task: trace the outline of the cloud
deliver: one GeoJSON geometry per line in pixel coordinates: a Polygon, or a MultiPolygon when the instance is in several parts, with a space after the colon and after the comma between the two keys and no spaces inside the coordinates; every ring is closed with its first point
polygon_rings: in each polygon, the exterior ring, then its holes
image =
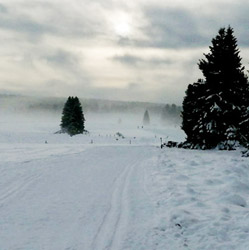
{"type": "Polygon", "coordinates": [[[139,66],[137,65],[144,66],[157,66],[163,64],[172,64],[173,62],[171,59],[167,58],[158,57],[146,58],[137,56],[129,55],[131,54],[127,54],[123,55],[117,55],[113,57],[112,56],[112,60],[117,61],[123,64],[130,66],[135,66],[133,65],[139,66]]]}
{"type": "Polygon", "coordinates": [[[147,37],[147,39],[140,40],[136,41],[136,45],[141,46],[151,47],[168,48],[181,48],[185,47],[187,48],[206,45],[209,39],[200,32],[198,28],[198,22],[195,16],[190,11],[186,9],[177,8],[160,8],[152,6],[144,8],[144,15],[147,21],[147,25],[141,28],[147,37]]]}
{"type": "Polygon", "coordinates": [[[51,33],[55,32],[52,27],[38,23],[34,21],[27,18],[26,19],[24,18],[21,19],[17,18],[13,18],[4,16],[0,16],[0,28],[15,31],[21,33],[27,33],[33,35],[41,35],[47,33],[51,33]]]}
{"type": "Polygon", "coordinates": [[[8,12],[8,8],[3,4],[0,3],[0,13],[7,13],[8,12]]]}
{"type": "Polygon", "coordinates": [[[139,57],[135,56],[134,56],[127,54],[125,55],[120,56],[118,55],[114,56],[112,59],[115,61],[121,62],[121,63],[129,65],[134,65],[140,62],[142,62],[145,60],[139,57]]]}
{"type": "Polygon", "coordinates": [[[203,58],[203,53],[208,53],[211,40],[217,33],[220,27],[226,27],[230,24],[234,29],[245,64],[249,61],[248,51],[249,45],[248,23],[249,3],[245,0],[204,0],[200,1],[192,0],[188,1],[178,0],[172,1],[146,0],[98,0],[94,1],[80,0],[44,0],[40,1],[26,0],[4,0],[0,5],[0,28],[1,44],[0,51],[1,55],[0,66],[0,89],[47,95],[78,95],[84,97],[90,97],[128,100],[161,101],[181,103],[187,85],[195,81],[202,75],[197,66],[198,59],[203,58]],[[130,26],[128,34],[122,35],[118,34],[114,29],[122,15],[130,26]]]}
{"type": "Polygon", "coordinates": [[[0,17],[0,29],[4,29],[22,34],[27,35],[31,38],[33,36],[40,38],[45,35],[67,38],[71,39],[72,38],[90,38],[102,35],[105,28],[105,24],[100,6],[95,6],[92,4],[88,4],[83,6],[79,6],[78,10],[75,6],[78,1],[74,0],[71,4],[66,4],[62,2],[52,1],[37,2],[29,1],[22,1],[10,2],[6,5],[0,4],[0,12],[4,13],[0,17]],[[99,15],[92,15],[92,12],[95,7],[99,15]],[[80,7],[84,7],[83,13],[80,7]]]}
{"type": "Polygon", "coordinates": [[[78,67],[79,61],[80,61],[79,57],[74,54],[64,50],[60,49],[53,53],[54,54],[48,55],[43,57],[44,60],[53,65],[60,67],[68,67],[73,68],[78,67]]]}
{"type": "Polygon", "coordinates": [[[140,86],[140,84],[132,82],[133,83],[129,83],[127,87],[130,91],[131,90],[138,89],[140,86]]]}
{"type": "Polygon", "coordinates": [[[166,2],[163,6],[157,2],[150,2],[140,7],[144,19],[139,26],[140,32],[144,35],[140,37],[120,37],[117,42],[121,46],[127,47],[164,48],[173,48],[171,49],[203,47],[209,46],[212,38],[217,34],[219,28],[231,25],[235,30],[239,43],[243,46],[248,46],[249,40],[248,31],[248,20],[249,4],[245,1],[242,0],[234,2],[230,1],[226,2],[222,1],[210,1],[212,2],[205,1],[198,4],[188,4],[187,2],[183,2],[173,5],[166,2]]]}

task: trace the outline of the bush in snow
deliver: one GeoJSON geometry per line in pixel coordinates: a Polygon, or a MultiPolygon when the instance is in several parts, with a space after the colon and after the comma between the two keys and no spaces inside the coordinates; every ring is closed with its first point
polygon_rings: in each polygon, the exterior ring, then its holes
{"type": "Polygon", "coordinates": [[[117,132],[116,135],[121,138],[124,139],[125,138],[123,134],[119,132],[117,132]]]}
{"type": "MultiPolygon", "coordinates": [[[[182,128],[185,132],[187,136],[187,143],[189,143],[191,148],[197,148],[208,149],[217,147],[221,149],[233,149],[236,145],[242,141],[246,129],[242,129],[242,124],[246,116],[243,111],[248,105],[248,97],[249,95],[247,78],[244,73],[244,68],[241,64],[241,59],[237,45],[237,41],[233,34],[233,29],[229,26],[227,29],[223,28],[219,30],[218,34],[212,41],[212,46],[210,46],[210,53],[204,54],[206,58],[199,61],[199,67],[206,80],[198,80],[198,82],[188,86],[183,103],[182,121],[182,128]]],[[[247,124],[244,121],[244,126],[248,128],[249,122],[249,118],[247,124]]],[[[247,135],[247,142],[249,138],[247,135]]]]}
{"type": "Polygon", "coordinates": [[[68,97],[63,109],[61,123],[61,132],[63,133],[67,133],[72,136],[78,134],[80,134],[84,132],[84,124],[85,120],[80,102],[78,98],[76,97],[68,97]]]}
{"type": "Polygon", "coordinates": [[[178,147],[178,143],[174,141],[168,141],[168,142],[163,144],[162,147],[165,146],[171,148],[178,147]]]}

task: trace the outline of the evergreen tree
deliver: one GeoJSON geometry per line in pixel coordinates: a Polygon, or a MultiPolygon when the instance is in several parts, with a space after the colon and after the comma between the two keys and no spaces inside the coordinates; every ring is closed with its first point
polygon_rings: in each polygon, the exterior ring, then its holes
{"type": "Polygon", "coordinates": [[[170,108],[169,113],[171,116],[176,116],[177,112],[177,108],[175,104],[172,104],[170,108]]]}
{"type": "Polygon", "coordinates": [[[69,96],[65,104],[64,103],[64,107],[62,113],[61,125],[59,126],[61,126],[61,130],[63,133],[67,132],[67,130],[71,122],[71,115],[72,111],[71,113],[73,102],[73,97],[71,97],[69,96]]]}
{"type": "Polygon", "coordinates": [[[181,112],[181,107],[179,107],[174,104],[171,105],[167,104],[163,107],[161,114],[161,118],[162,122],[166,122],[164,121],[176,123],[179,121],[181,112]]]}
{"type": "Polygon", "coordinates": [[[204,131],[204,128],[202,124],[201,114],[203,105],[204,105],[204,100],[205,86],[203,80],[199,79],[196,83],[192,84],[189,85],[186,91],[186,95],[183,102],[182,121],[182,128],[185,132],[187,136],[187,142],[190,143],[192,148],[198,148],[202,146],[204,144],[202,139],[204,131]]]}
{"type": "Polygon", "coordinates": [[[63,109],[61,123],[61,130],[63,133],[67,133],[72,136],[78,134],[83,133],[84,131],[84,125],[85,119],[83,114],[82,107],[78,98],[79,97],[68,97],[68,99],[65,104],[63,109]]]}
{"type": "Polygon", "coordinates": [[[162,110],[161,117],[161,119],[162,121],[166,121],[169,117],[169,111],[170,107],[169,104],[166,104],[162,110]]]}
{"type": "Polygon", "coordinates": [[[242,121],[242,107],[246,105],[248,97],[248,87],[247,78],[244,73],[244,68],[241,64],[241,59],[237,45],[237,41],[233,34],[233,29],[229,27],[220,29],[218,34],[212,41],[212,46],[210,46],[210,53],[204,54],[206,59],[199,60],[199,67],[205,78],[202,85],[196,84],[188,88],[183,104],[183,129],[187,135],[187,141],[202,148],[213,148],[220,145],[222,149],[227,149],[227,142],[231,140],[231,132],[233,141],[239,141],[241,137],[240,130],[240,125],[242,121]],[[201,91],[196,91],[196,96],[193,89],[198,89],[201,91]]]}
{"type": "Polygon", "coordinates": [[[148,110],[146,110],[144,114],[143,120],[143,124],[145,125],[149,125],[150,123],[150,119],[148,110]]]}
{"type": "Polygon", "coordinates": [[[249,149],[249,104],[242,107],[243,116],[242,117],[242,122],[240,124],[240,131],[239,129],[240,135],[240,140],[241,144],[249,149]]]}

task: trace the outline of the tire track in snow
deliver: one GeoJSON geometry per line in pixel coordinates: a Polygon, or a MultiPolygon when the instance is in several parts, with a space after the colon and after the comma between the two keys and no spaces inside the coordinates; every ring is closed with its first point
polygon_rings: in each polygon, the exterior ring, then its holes
{"type": "Polygon", "coordinates": [[[92,245],[92,249],[99,250],[115,250],[120,249],[120,244],[122,244],[122,239],[124,239],[124,234],[126,233],[128,224],[129,216],[129,198],[128,189],[131,176],[135,167],[140,163],[141,156],[130,162],[127,162],[127,165],[120,175],[115,179],[114,184],[113,191],[110,203],[110,207],[105,215],[101,224],[93,240],[92,245]]]}

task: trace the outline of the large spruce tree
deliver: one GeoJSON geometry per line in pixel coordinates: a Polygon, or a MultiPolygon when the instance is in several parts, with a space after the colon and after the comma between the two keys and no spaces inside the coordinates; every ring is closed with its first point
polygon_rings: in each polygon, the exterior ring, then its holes
{"type": "Polygon", "coordinates": [[[240,141],[242,136],[240,126],[243,121],[243,116],[242,111],[243,107],[247,105],[248,93],[248,85],[247,78],[244,73],[244,68],[241,63],[241,59],[237,45],[237,40],[233,34],[233,29],[229,26],[227,29],[223,28],[219,30],[218,34],[212,41],[212,46],[210,46],[210,53],[204,54],[205,59],[200,60],[198,65],[204,76],[205,80],[189,86],[186,92],[186,96],[183,102],[183,123],[182,127],[187,136],[187,140],[194,148],[213,148],[218,146],[222,149],[231,149],[235,145],[236,141],[240,141]]]}
{"type": "Polygon", "coordinates": [[[183,102],[182,123],[182,128],[188,136],[187,140],[191,145],[191,147],[201,147],[202,143],[202,134],[204,130],[200,124],[202,120],[200,119],[203,105],[204,105],[204,100],[205,86],[203,80],[199,79],[196,83],[192,84],[189,84],[189,85],[186,91],[186,95],[183,102]]]}
{"type": "Polygon", "coordinates": [[[82,107],[78,98],[79,97],[68,97],[63,109],[61,123],[61,130],[63,133],[67,133],[72,136],[78,134],[83,133],[84,131],[84,125],[85,119],[83,114],[82,107]]]}

